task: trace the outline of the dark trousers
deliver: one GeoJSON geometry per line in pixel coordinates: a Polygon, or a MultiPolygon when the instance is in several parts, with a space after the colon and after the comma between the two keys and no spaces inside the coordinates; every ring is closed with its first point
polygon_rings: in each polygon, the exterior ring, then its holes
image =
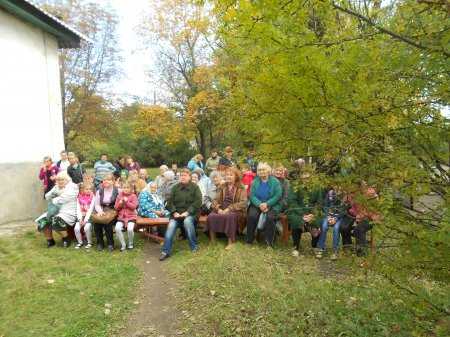
{"type": "Polygon", "coordinates": [[[344,216],[342,223],[340,227],[340,234],[342,238],[342,244],[344,247],[347,246],[351,246],[352,244],[352,233],[354,221],[354,219],[349,216],[344,216]]]}
{"type": "MultiPolygon", "coordinates": [[[[292,239],[294,244],[294,248],[297,250],[301,249],[300,248],[301,237],[304,231],[303,228],[294,228],[296,229],[292,229],[292,239]]],[[[319,242],[320,235],[318,235],[315,237],[311,235],[311,247],[313,248],[317,248],[318,240],[319,242]]]]}
{"type": "Polygon", "coordinates": [[[357,224],[355,221],[355,227],[353,231],[354,234],[357,247],[364,247],[368,245],[366,235],[368,231],[372,229],[373,225],[369,221],[365,220],[357,224]]]}
{"type": "Polygon", "coordinates": [[[97,242],[98,245],[104,246],[103,233],[104,230],[106,237],[108,246],[114,246],[113,233],[113,224],[115,221],[108,224],[100,224],[94,223],[94,229],[97,242]]]}
{"type": "MultiPolygon", "coordinates": [[[[247,217],[247,231],[246,242],[250,244],[254,242],[255,236],[255,232],[257,228],[258,223],[260,214],[261,214],[261,210],[253,205],[250,205],[248,210],[247,217]]],[[[274,245],[275,234],[276,220],[277,217],[275,212],[273,210],[269,210],[266,214],[267,214],[266,219],[264,226],[264,235],[266,244],[270,246],[274,245]]]]}

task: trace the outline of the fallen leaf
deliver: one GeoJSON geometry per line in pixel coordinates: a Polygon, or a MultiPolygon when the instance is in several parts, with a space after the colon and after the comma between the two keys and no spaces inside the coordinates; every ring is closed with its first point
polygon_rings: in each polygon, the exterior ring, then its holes
{"type": "Polygon", "coordinates": [[[55,280],[51,279],[47,280],[47,283],[50,284],[54,284],[55,282],[55,280]]]}

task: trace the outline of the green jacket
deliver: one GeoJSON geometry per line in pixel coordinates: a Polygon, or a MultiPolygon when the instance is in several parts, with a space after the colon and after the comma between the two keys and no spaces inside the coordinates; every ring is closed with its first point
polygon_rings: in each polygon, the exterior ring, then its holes
{"type": "Polygon", "coordinates": [[[202,196],[201,192],[199,188],[195,183],[189,182],[186,186],[180,183],[176,184],[172,189],[166,207],[172,216],[174,212],[183,213],[186,211],[192,216],[196,217],[198,214],[202,204],[202,196]]]}
{"type": "Polygon", "coordinates": [[[315,189],[309,190],[301,186],[296,192],[291,186],[289,190],[287,211],[286,212],[289,224],[292,229],[299,228],[304,225],[303,215],[311,213],[315,215],[315,219],[311,225],[315,227],[319,227],[322,216],[322,203],[325,195],[323,189],[315,189]]]}
{"type": "MultiPolygon", "coordinates": [[[[266,201],[269,207],[277,213],[281,212],[281,205],[280,200],[282,196],[282,189],[278,179],[272,176],[269,176],[268,183],[270,190],[270,198],[266,201]]],[[[256,196],[256,192],[262,180],[257,176],[253,181],[250,191],[250,200],[251,204],[257,207],[262,203],[256,196]]]]}

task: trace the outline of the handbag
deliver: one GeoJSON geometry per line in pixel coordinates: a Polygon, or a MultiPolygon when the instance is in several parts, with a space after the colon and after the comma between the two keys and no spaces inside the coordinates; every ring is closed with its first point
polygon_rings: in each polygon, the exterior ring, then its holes
{"type": "Polygon", "coordinates": [[[105,208],[104,210],[104,214],[102,215],[97,214],[99,213],[92,214],[91,217],[93,223],[102,224],[108,224],[112,222],[117,216],[117,211],[113,209],[109,208],[105,208]]]}

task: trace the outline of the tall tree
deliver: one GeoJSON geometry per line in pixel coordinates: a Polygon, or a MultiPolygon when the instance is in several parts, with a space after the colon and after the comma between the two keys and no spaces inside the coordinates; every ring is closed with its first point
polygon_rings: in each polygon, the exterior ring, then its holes
{"type": "Polygon", "coordinates": [[[82,43],[81,47],[77,49],[63,49],[60,53],[61,74],[62,78],[62,96],[64,111],[64,132],[67,146],[71,147],[75,144],[80,142],[77,137],[87,137],[88,131],[84,127],[94,120],[91,115],[98,112],[91,109],[99,95],[106,97],[111,79],[119,75],[119,66],[120,56],[118,48],[117,31],[117,17],[114,12],[96,2],[91,2],[84,0],[42,0],[43,7],[51,13],[63,20],[87,37],[90,41],[82,43]]]}
{"type": "Polygon", "coordinates": [[[214,111],[217,106],[205,108],[204,104],[198,104],[200,99],[199,95],[205,88],[199,85],[201,81],[200,77],[207,74],[204,70],[210,65],[214,38],[210,13],[208,7],[194,1],[174,0],[155,1],[151,10],[152,14],[145,18],[140,30],[141,35],[146,43],[151,44],[153,49],[157,45],[158,65],[159,75],[169,95],[166,103],[176,112],[179,119],[186,122],[185,127],[189,127],[192,131],[197,145],[202,153],[206,153],[207,143],[211,143],[215,125],[210,117],[210,112],[214,111]]]}

